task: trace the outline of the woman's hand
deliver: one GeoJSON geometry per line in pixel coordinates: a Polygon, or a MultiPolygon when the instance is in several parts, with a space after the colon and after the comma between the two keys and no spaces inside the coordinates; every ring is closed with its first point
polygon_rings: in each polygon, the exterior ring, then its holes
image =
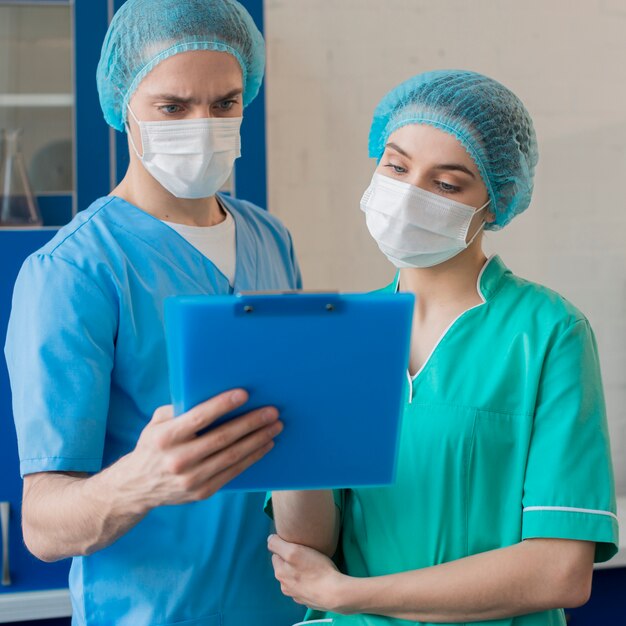
{"type": "Polygon", "coordinates": [[[371,614],[420,623],[460,623],[497,620],[563,607],[576,607],[587,601],[590,590],[595,544],[591,542],[556,539],[529,539],[513,545],[425,568],[372,577],[353,577],[341,574],[327,557],[310,548],[286,542],[273,534],[268,542],[277,579],[281,582],[283,593],[312,608],[342,614],[371,614]]]}
{"type": "Polygon", "coordinates": [[[311,548],[287,542],[275,534],[268,537],[268,548],[273,555],[272,560],[276,578],[281,584],[281,591],[298,603],[313,609],[329,611],[340,613],[344,611],[345,600],[342,589],[349,578],[339,572],[333,562],[326,556],[311,548]]]}

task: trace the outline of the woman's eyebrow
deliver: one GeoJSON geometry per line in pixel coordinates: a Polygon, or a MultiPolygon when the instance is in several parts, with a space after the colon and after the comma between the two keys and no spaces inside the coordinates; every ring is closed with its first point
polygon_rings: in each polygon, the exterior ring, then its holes
{"type": "MultiPolygon", "coordinates": [[[[475,179],[476,177],[474,173],[470,169],[463,165],[459,163],[448,163],[444,164],[439,164],[432,167],[431,169],[435,170],[454,171],[460,171],[465,173],[475,179]]],[[[386,143],[386,148],[390,148],[402,155],[408,158],[411,158],[410,155],[396,144],[392,142],[386,143]]]]}
{"type": "Polygon", "coordinates": [[[386,144],[386,148],[390,148],[402,155],[408,158],[411,158],[409,154],[402,149],[396,144],[392,142],[390,142],[386,144]]]}
{"type": "Polygon", "coordinates": [[[476,177],[474,173],[464,165],[455,163],[451,163],[449,164],[441,164],[433,166],[432,169],[438,170],[451,171],[460,171],[465,173],[475,179],[476,177]]]}

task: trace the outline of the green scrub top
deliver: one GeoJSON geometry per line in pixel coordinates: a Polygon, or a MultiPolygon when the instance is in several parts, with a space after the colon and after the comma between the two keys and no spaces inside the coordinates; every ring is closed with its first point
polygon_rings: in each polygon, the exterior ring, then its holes
{"type": "MultiPolygon", "coordinates": [[[[596,343],[588,320],[561,296],[546,288],[514,276],[497,256],[487,260],[477,282],[483,302],[463,313],[447,330],[420,371],[407,385],[396,482],[390,487],[347,489],[334,493],[343,520],[337,559],[342,571],[354,577],[373,577],[428,567],[515,544],[527,538],[562,538],[596,542],[595,561],[609,560],[618,550],[618,526],[606,415],[596,343]]],[[[493,626],[565,626],[563,610],[553,610],[507,619],[472,623],[493,626]]],[[[345,616],[311,611],[308,619],[333,618],[333,626],[397,626],[417,623],[372,615],[345,616]]],[[[398,279],[383,291],[397,291],[398,279]]]]}

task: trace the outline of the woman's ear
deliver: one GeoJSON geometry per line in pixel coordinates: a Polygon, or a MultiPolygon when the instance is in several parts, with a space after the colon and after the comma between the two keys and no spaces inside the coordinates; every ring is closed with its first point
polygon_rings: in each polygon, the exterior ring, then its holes
{"type": "Polygon", "coordinates": [[[494,213],[490,211],[487,211],[485,217],[485,222],[489,223],[493,223],[495,221],[496,217],[494,213]]]}

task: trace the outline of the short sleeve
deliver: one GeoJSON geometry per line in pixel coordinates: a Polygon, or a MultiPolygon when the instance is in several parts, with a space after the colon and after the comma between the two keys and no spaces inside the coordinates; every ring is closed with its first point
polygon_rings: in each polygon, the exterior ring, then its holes
{"type": "Polygon", "coordinates": [[[27,259],[20,272],[15,287],[5,349],[12,390],[13,410],[18,440],[21,475],[49,471],[68,471],[95,472],[101,469],[117,323],[117,308],[93,278],[67,261],[48,255],[35,254],[27,259]]]}
{"type": "Polygon", "coordinates": [[[619,543],[614,483],[604,399],[595,337],[586,319],[581,319],[570,325],[555,339],[546,356],[540,381],[524,484],[522,538],[561,538],[596,542],[595,562],[607,561],[617,552],[619,543]]]}

